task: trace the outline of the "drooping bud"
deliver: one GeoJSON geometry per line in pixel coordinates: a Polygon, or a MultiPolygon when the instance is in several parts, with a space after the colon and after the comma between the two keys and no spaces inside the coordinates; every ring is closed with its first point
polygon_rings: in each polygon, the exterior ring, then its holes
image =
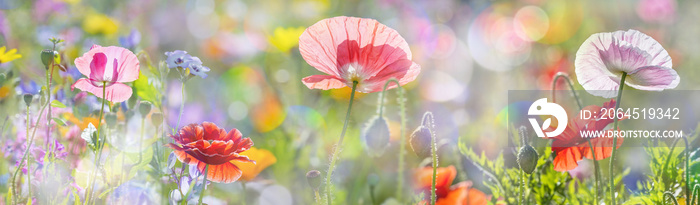
{"type": "Polygon", "coordinates": [[[152,104],[149,102],[144,102],[146,101],[142,102],[141,102],[139,106],[139,111],[142,117],[143,117],[147,116],[150,112],[152,107],[152,104]]]}
{"type": "Polygon", "coordinates": [[[431,142],[432,132],[428,127],[421,125],[412,133],[409,140],[411,148],[418,157],[423,158],[428,158],[431,154],[431,142]]]}
{"type": "Polygon", "coordinates": [[[41,58],[42,62],[45,66],[45,69],[49,70],[49,66],[54,63],[54,59],[58,56],[58,52],[50,49],[46,49],[41,51],[41,58]]]}
{"type": "Polygon", "coordinates": [[[31,103],[33,99],[33,95],[29,94],[24,94],[23,98],[26,105],[26,106],[30,106],[31,103]]]}
{"type": "Polygon", "coordinates": [[[368,184],[371,186],[377,186],[379,183],[380,179],[378,175],[373,173],[371,174],[369,174],[367,180],[368,180],[368,184]]]}
{"type": "Polygon", "coordinates": [[[362,140],[365,145],[370,156],[378,156],[382,155],[386,148],[388,147],[390,138],[390,132],[388,124],[384,117],[375,116],[367,122],[365,129],[362,132],[362,140]]]}
{"type": "Polygon", "coordinates": [[[321,182],[321,177],[320,179],[321,172],[317,170],[312,170],[306,173],[306,175],[307,181],[310,187],[314,189],[314,190],[318,190],[320,188],[321,182]]]}
{"type": "Polygon", "coordinates": [[[527,130],[524,126],[519,129],[520,136],[522,140],[523,145],[520,149],[517,157],[517,161],[519,166],[525,173],[530,174],[533,172],[537,165],[537,162],[539,157],[537,151],[531,146],[527,142],[528,135],[527,130]]]}
{"type": "Polygon", "coordinates": [[[153,125],[157,127],[158,127],[162,124],[163,120],[163,115],[160,113],[156,112],[151,115],[151,120],[153,125]]]}

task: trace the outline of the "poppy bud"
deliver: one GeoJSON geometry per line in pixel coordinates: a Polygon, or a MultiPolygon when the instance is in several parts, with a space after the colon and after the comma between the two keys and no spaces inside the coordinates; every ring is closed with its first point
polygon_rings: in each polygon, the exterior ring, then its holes
{"type": "Polygon", "coordinates": [[[31,103],[33,99],[33,95],[29,94],[24,94],[23,99],[24,97],[24,101],[26,105],[26,106],[30,106],[31,103]]]}
{"type": "Polygon", "coordinates": [[[362,133],[362,140],[368,150],[368,153],[373,156],[377,156],[381,155],[389,144],[390,136],[390,131],[386,119],[382,117],[375,116],[368,122],[365,128],[362,133]]]}
{"type": "Polygon", "coordinates": [[[538,159],[538,154],[535,149],[531,146],[530,145],[526,145],[522,147],[521,147],[518,154],[517,161],[520,167],[525,173],[530,174],[533,172],[536,167],[538,159]]]}
{"type": "Polygon", "coordinates": [[[411,134],[410,139],[410,145],[414,152],[418,157],[425,158],[429,157],[431,154],[431,142],[432,132],[428,127],[421,125],[411,134]]]}
{"type": "Polygon", "coordinates": [[[158,127],[162,124],[163,120],[163,115],[160,113],[156,112],[151,115],[152,124],[158,127]]]}
{"type": "Polygon", "coordinates": [[[318,190],[320,188],[321,182],[321,177],[320,179],[321,172],[317,170],[312,170],[306,173],[306,175],[307,181],[310,187],[311,186],[314,190],[318,190]]]}
{"type": "Polygon", "coordinates": [[[41,57],[42,63],[46,66],[44,67],[48,70],[50,65],[54,62],[54,59],[57,55],[58,57],[58,52],[53,50],[47,49],[41,51],[41,57]]]}
{"type": "Polygon", "coordinates": [[[139,111],[142,117],[143,117],[147,116],[150,112],[152,107],[152,104],[149,102],[141,102],[139,106],[139,111]]]}
{"type": "Polygon", "coordinates": [[[379,183],[380,179],[378,175],[373,173],[374,174],[369,174],[368,177],[368,184],[371,186],[377,186],[379,183]]]}

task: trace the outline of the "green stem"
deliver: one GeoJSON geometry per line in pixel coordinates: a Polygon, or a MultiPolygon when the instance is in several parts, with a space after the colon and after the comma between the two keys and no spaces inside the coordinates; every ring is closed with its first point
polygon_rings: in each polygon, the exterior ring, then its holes
{"type": "Polygon", "coordinates": [[[342,131],[340,136],[338,142],[334,148],[333,154],[331,155],[331,159],[329,167],[326,178],[326,190],[327,204],[332,205],[331,180],[332,173],[334,169],[336,162],[337,156],[342,145],[343,141],[347,128],[354,99],[355,93],[358,83],[357,81],[354,81],[353,84],[347,112],[346,115],[342,131]]]}
{"type": "Polygon", "coordinates": [[[181,101],[180,110],[177,123],[176,126],[178,126],[174,129],[178,130],[180,127],[180,122],[184,111],[185,95],[185,81],[182,81],[181,92],[181,101]]]}
{"type": "Polygon", "coordinates": [[[677,201],[673,195],[674,194],[672,194],[668,192],[664,192],[663,196],[664,200],[663,198],[663,204],[667,204],[666,201],[667,201],[666,198],[670,198],[674,205],[679,205],[678,201],[677,201]]]}
{"type": "MultiPolygon", "coordinates": [[[[617,145],[617,135],[613,135],[613,142],[612,153],[610,158],[609,171],[609,177],[611,204],[614,205],[616,204],[615,198],[614,169],[614,160],[616,155],[617,145]]],[[[618,122],[617,111],[620,107],[623,88],[624,88],[624,84],[627,74],[626,72],[623,72],[619,86],[615,110],[614,123],[613,128],[616,132],[618,129],[618,122]]]]}
{"type": "Polygon", "coordinates": [[[99,162],[101,159],[101,154],[103,149],[104,141],[107,139],[103,140],[102,140],[100,135],[101,131],[101,126],[102,118],[104,113],[104,109],[106,100],[106,82],[103,82],[102,103],[100,114],[98,119],[97,134],[99,146],[97,149],[97,152],[95,152],[95,169],[92,176],[91,181],[88,185],[88,189],[86,190],[85,203],[87,205],[91,199],[95,181],[99,167],[99,162]]]}
{"type": "MultiPolygon", "coordinates": [[[[30,158],[27,158],[27,174],[28,196],[28,200],[31,200],[31,165],[29,164],[30,158]]],[[[29,128],[30,124],[29,119],[29,105],[27,105],[26,116],[27,116],[26,129],[26,139],[29,139],[29,128]]],[[[29,141],[27,141],[27,150],[29,150],[31,146],[31,142],[29,141]]]]}
{"type": "Polygon", "coordinates": [[[519,202],[520,204],[524,204],[523,198],[524,194],[523,189],[524,191],[524,172],[521,168],[519,172],[519,176],[520,180],[519,191],[519,202]]]}
{"type": "Polygon", "coordinates": [[[376,205],[377,203],[374,191],[375,191],[375,187],[374,185],[370,185],[369,189],[371,202],[372,205],[376,205]]]}
{"type": "MultiPolygon", "coordinates": [[[[575,91],[573,84],[569,76],[566,73],[560,72],[555,75],[552,84],[552,92],[551,94],[553,103],[557,102],[556,101],[555,92],[558,78],[563,78],[568,85],[570,90],[574,97],[578,106],[579,110],[583,110],[583,107],[579,97],[575,91]]],[[[592,154],[593,158],[594,166],[594,170],[595,177],[594,181],[595,203],[597,204],[599,197],[599,181],[601,180],[600,175],[600,170],[598,161],[595,154],[594,146],[588,138],[586,139],[589,144],[590,150],[592,154]]]]}
{"type": "Polygon", "coordinates": [[[689,150],[689,143],[687,137],[683,137],[683,138],[685,142],[685,147],[684,151],[685,159],[685,171],[684,169],[685,175],[685,180],[686,184],[685,187],[686,197],[686,203],[684,204],[690,205],[690,198],[691,200],[690,191],[690,179],[689,160],[690,162],[688,150],[689,150]]]}
{"type": "MultiPolygon", "coordinates": [[[[51,104],[47,101],[47,102],[42,108],[40,111],[36,121],[34,129],[31,136],[31,139],[27,139],[30,141],[30,146],[25,149],[25,153],[23,155],[22,159],[20,160],[20,164],[16,169],[12,178],[12,185],[13,199],[15,204],[18,204],[17,199],[18,199],[16,189],[16,178],[18,173],[24,165],[25,160],[28,156],[29,148],[33,144],[33,140],[35,136],[40,120],[41,116],[46,108],[51,104]]],[[[27,116],[27,121],[29,118],[29,116],[27,116]]]]}
{"type": "Polygon", "coordinates": [[[202,202],[206,185],[207,181],[208,169],[209,165],[208,163],[205,167],[204,174],[203,182],[199,198],[198,203],[200,205],[202,205],[202,202]]]}
{"type": "Polygon", "coordinates": [[[436,139],[436,135],[434,132],[434,115],[430,112],[426,112],[422,119],[422,125],[428,127],[430,131],[431,135],[431,145],[432,167],[432,177],[430,194],[430,204],[435,205],[436,201],[437,201],[436,190],[437,169],[438,165],[437,148],[436,139]]]}
{"type": "Polygon", "coordinates": [[[394,78],[390,78],[385,84],[382,92],[381,97],[379,112],[379,116],[382,117],[383,113],[384,101],[385,93],[389,85],[393,82],[397,85],[398,93],[399,94],[398,101],[400,108],[401,125],[400,132],[399,160],[398,162],[396,194],[396,198],[399,200],[403,199],[403,193],[404,173],[403,168],[404,164],[405,146],[405,140],[404,140],[406,121],[406,108],[404,96],[404,91],[399,82],[399,81],[394,78]]]}

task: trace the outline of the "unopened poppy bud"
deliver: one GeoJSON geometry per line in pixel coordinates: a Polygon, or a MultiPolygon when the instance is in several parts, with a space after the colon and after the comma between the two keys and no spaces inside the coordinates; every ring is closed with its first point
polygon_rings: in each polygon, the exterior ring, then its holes
{"type": "Polygon", "coordinates": [[[111,113],[106,113],[104,118],[107,125],[111,127],[111,126],[115,126],[117,122],[117,118],[116,114],[109,112],[111,113]]]}
{"type": "Polygon", "coordinates": [[[432,132],[428,127],[421,125],[411,134],[410,139],[410,145],[414,152],[418,157],[425,158],[429,157],[431,154],[431,142],[432,132]]]}
{"type": "Polygon", "coordinates": [[[150,113],[152,106],[153,105],[149,102],[141,102],[139,106],[139,111],[141,115],[142,116],[144,117],[150,113]]]}
{"type": "Polygon", "coordinates": [[[371,186],[376,186],[380,183],[379,182],[380,179],[378,175],[373,173],[374,174],[369,174],[368,177],[368,184],[371,186]]]}
{"type": "Polygon", "coordinates": [[[310,187],[311,186],[314,190],[318,190],[320,188],[321,182],[321,177],[320,179],[321,172],[317,170],[312,170],[306,173],[306,175],[307,181],[310,187]]]}
{"type": "Polygon", "coordinates": [[[365,128],[362,133],[362,140],[367,148],[368,152],[371,156],[377,156],[381,155],[389,144],[390,136],[390,131],[386,119],[382,117],[375,116],[368,122],[365,128]]]}
{"type": "Polygon", "coordinates": [[[163,120],[163,115],[160,113],[156,112],[151,115],[151,118],[152,124],[158,127],[162,124],[163,120]]]}
{"type": "Polygon", "coordinates": [[[535,149],[531,146],[530,145],[526,145],[522,147],[521,147],[518,154],[517,161],[520,167],[525,173],[530,174],[533,172],[537,165],[538,158],[538,154],[535,149]]]}
{"type": "Polygon", "coordinates": [[[45,66],[46,69],[49,69],[49,67],[54,61],[55,56],[58,56],[58,52],[53,50],[47,49],[41,51],[41,58],[42,62],[45,66]]]}
{"type": "Polygon", "coordinates": [[[33,99],[33,95],[29,94],[24,94],[23,98],[26,105],[26,106],[30,106],[31,103],[33,99]]]}

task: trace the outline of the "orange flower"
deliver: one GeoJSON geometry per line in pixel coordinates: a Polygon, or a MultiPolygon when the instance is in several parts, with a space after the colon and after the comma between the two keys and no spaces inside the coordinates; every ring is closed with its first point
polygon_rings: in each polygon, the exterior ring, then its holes
{"type": "MultiPolygon", "coordinates": [[[[476,205],[487,204],[491,197],[476,189],[471,187],[472,183],[469,181],[462,182],[452,186],[451,185],[455,177],[457,172],[454,166],[437,168],[436,183],[436,192],[437,198],[436,205],[450,205],[457,204],[476,205]]],[[[426,193],[425,195],[429,198],[430,194],[429,191],[431,187],[432,179],[432,167],[424,167],[417,170],[414,174],[414,178],[417,180],[415,185],[417,189],[426,193]]],[[[426,200],[419,204],[428,204],[426,200]]]]}
{"type": "Polygon", "coordinates": [[[276,157],[269,151],[264,149],[258,149],[252,146],[252,148],[239,154],[243,155],[248,156],[248,158],[255,161],[256,163],[245,162],[237,161],[230,161],[241,169],[242,173],[241,179],[248,181],[250,181],[253,179],[261,172],[269,166],[273,164],[277,161],[276,157]]]}

